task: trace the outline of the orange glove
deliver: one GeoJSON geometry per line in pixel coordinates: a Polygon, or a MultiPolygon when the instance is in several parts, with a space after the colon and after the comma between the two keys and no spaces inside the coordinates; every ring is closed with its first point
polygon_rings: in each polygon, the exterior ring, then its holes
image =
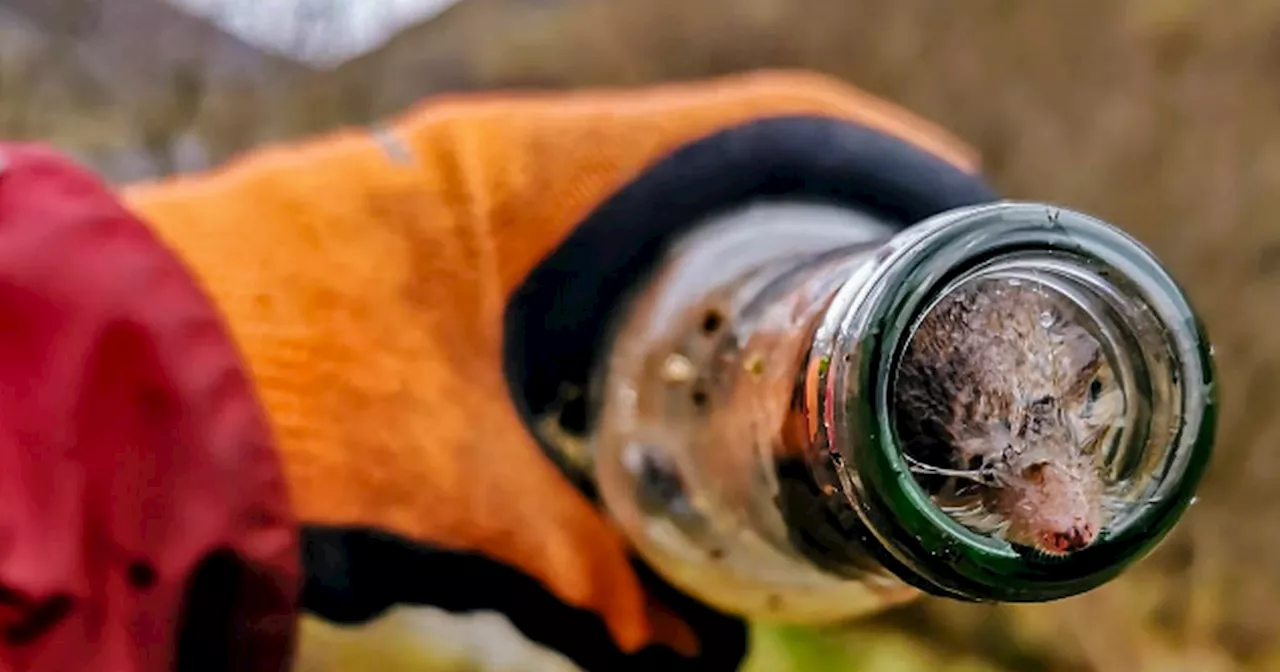
{"type": "Polygon", "coordinates": [[[793,195],[859,205],[904,225],[946,209],[995,198],[975,171],[973,152],[920,120],[843,84],[801,73],[762,73],[701,83],[553,95],[499,94],[438,98],[375,131],[348,130],[297,145],[263,149],[211,174],[126,189],[125,200],[189,266],[227,318],[270,419],[303,535],[304,607],[335,621],[361,621],[398,602],[435,605],[450,610],[499,609],[528,636],[564,653],[586,669],[735,669],[745,652],[745,625],[678,593],[644,568],[596,505],[588,488],[575,488],[571,465],[557,465],[530,434],[534,421],[553,406],[562,383],[583,385],[608,311],[663,243],[709,212],[761,195],[793,195]]]}

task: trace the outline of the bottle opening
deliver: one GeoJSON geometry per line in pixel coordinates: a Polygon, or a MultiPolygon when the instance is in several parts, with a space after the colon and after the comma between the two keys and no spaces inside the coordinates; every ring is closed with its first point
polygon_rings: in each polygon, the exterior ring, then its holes
{"type": "Polygon", "coordinates": [[[913,585],[940,594],[978,600],[1045,601],[1081,593],[1108,582],[1164,539],[1190,503],[1211,454],[1215,418],[1212,365],[1207,338],[1183,292],[1147,248],[1109,224],[1077,212],[1041,204],[1006,202],[953,211],[922,223],[887,246],[870,278],[856,278],[837,294],[822,333],[836,362],[822,386],[825,438],[838,459],[840,479],[868,530],[913,585]]]}
{"type": "Polygon", "coordinates": [[[1118,273],[1077,255],[1061,253],[1016,253],[982,265],[946,285],[913,325],[893,379],[893,414],[901,450],[917,482],[941,510],[972,531],[1053,557],[1087,549],[1146,500],[1170,455],[1169,429],[1179,423],[1178,380],[1168,365],[1175,355],[1141,295],[1117,281],[1118,273]]]}

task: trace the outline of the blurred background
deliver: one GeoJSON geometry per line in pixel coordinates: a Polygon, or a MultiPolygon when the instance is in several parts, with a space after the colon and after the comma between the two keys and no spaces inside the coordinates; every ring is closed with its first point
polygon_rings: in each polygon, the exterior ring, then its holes
{"type": "MultiPolygon", "coordinates": [[[[1280,670],[1280,332],[1265,326],[1280,309],[1280,3],[1254,0],[1074,0],[1054,3],[987,0],[159,0],[0,0],[0,137],[51,141],[118,181],[201,169],[250,146],[378,119],[434,93],[507,87],[563,88],[686,79],[766,66],[804,67],[833,74],[937,121],[981,149],[990,178],[1009,196],[1059,202],[1119,223],[1152,247],[1182,280],[1202,311],[1217,345],[1223,399],[1218,456],[1197,503],[1173,537],[1124,579],[1091,594],[1049,605],[990,607],[927,601],[830,633],[758,628],[751,670],[1181,671],[1280,670]]],[[[398,613],[363,636],[306,623],[301,670],[565,670],[563,659],[519,648],[502,619],[488,614],[461,620],[422,610],[398,613]]]]}

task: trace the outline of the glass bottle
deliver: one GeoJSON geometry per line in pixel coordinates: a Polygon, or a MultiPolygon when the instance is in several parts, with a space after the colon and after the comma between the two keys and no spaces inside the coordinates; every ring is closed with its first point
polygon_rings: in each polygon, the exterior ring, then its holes
{"type": "Polygon", "coordinates": [[[1047,601],[1087,591],[1111,579],[1155,547],[1186,509],[1209,458],[1215,418],[1211,355],[1205,335],[1183,293],[1148,250],[1109,224],[1077,212],[1043,204],[1004,202],[947,212],[897,233],[867,215],[820,206],[768,204],[715,217],[677,242],[621,312],[595,379],[584,459],[605,506],[641,554],[670,581],[716,606],[755,619],[817,623],[855,616],[927,593],[974,601],[1047,601]]]}

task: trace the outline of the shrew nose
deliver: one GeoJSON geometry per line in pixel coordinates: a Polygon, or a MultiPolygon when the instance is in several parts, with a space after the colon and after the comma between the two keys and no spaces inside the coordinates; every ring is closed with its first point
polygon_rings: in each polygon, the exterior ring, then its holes
{"type": "Polygon", "coordinates": [[[1053,551],[1060,553],[1067,553],[1085,548],[1092,543],[1096,535],[1092,525],[1083,523],[1070,526],[1064,530],[1050,532],[1045,535],[1045,545],[1053,551]]]}

